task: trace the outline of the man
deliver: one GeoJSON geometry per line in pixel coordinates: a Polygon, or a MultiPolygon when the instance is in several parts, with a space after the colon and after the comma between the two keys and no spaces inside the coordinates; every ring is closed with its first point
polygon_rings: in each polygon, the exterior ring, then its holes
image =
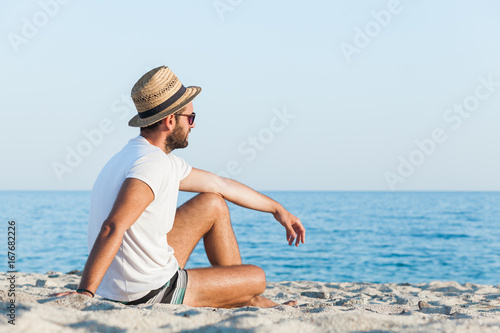
{"type": "MultiPolygon", "coordinates": [[[[139,113],[129,121],[129,126],[140,127],[140,135],[132,140],[106,164],[95,182],[92,193],[88,233],[89,256],[77,292],[93,297],[95,293],[108,299],[126,304],[159,303],[182,304],[198,307],[226,307],[251,306],[270,307],[277,304],[259,295],[266,289],[265,274],[260,267],[242,264],[237,242],[232,228],[226,200],[247,208],[271,213],[285,228],[288,242],[297,246],[305,241],[305,229],[299,220],[275,201],[237,182],[190,166],[182,159],[170,153],[175,149],[187,147],[189,132],[195,127],[192,101],[202,90],[198,87],[185,87],[168,67],[162,66],[147,73],[134,85],[131,95],[139,113]],[[211,268],[183,270],[192,251],[202,237],[211,268]],[[178,190],[201,193],[176,209],[178,190]]],[[[59,296],[73,293],[59,293],[59,296]]]]}

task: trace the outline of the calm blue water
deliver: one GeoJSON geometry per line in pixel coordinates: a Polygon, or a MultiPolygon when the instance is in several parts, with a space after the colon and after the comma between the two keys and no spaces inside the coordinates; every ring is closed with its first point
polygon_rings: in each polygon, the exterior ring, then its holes
{"type": "MultiPolygon", "coordinates": [[[[286,245],[284,229],[268,214],[247,210],[230,204],[233,224],[244,262],[263,266],[269,281],[296,280],[390,282],[423,282],[435,280],[451,280],[495,285],[500,283],[500,193],[494,192],[419,192],[405,193],[383,192],[265,192],[281,203],[302,220],[307,229],[306,244],[297,248],[286,245]]],[[[17,269],[24,272],[68,271],[83,268],[87,256],[86,233],[90,192],[0,192],[0,215],[3,227],[2,245],[7,241],[7,219],[17,219],[17,269]]],[[[186,267],[209,266],[200,243],[186,267]]],[[[0,270],[6,271],[7,259],[0,259],[0,270]]],[[[181,192],[180,204],[191,196],[181,192]]]]}

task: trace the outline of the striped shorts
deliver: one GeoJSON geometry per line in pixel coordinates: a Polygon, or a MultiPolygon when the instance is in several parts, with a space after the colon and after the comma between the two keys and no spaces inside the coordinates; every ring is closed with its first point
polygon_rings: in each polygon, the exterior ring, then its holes
{"type": "Polygon", "coordinates": [[[157,289],[153,290],[143,297],[137,300],[128,302],[120,302],[126,305],[151,304],[159,303],[174,304],[182,304],[187,286],[188,276],[187,278],[187,273],[184,269],[179,269],[175,274],[166,284],[161,287],[157,289]]]}

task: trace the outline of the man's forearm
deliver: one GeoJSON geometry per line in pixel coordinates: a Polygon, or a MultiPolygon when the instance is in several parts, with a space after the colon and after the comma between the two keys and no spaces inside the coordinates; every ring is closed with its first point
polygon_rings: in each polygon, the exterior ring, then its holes
{"type": "Polygon", "coordinates": [[[180,182],[179,189],[183,191],[203,193],[216,193],[223,196],[227,200],[243,207],[255,210],[272,213],[275,219],[284,226],[287,232],[287,240],[291,246],[295,238],[297,247],[300,242],[304,243],[305,239],[305,229],[299,219],[285,209],[282,205],[270,198],[238,182],[231,179],[221,177],[215,174],[199,169],[193,168],[188,176],[180,182]]]}
{"type": "Polygon", "coordinates": [[[105,223],[104,223],[90,253],[84,268],[79,288],[88,290],[95,293],[105,274],[116,254],[120,246],[123,239],[123,233],[105,223]]]}
{"type": "Polygon", "coordinates": [[[264,212],[273,213],[273,214],[284,209],[282,205],[267,196],[260,193],[243,184],[231,179],[223,178],[223,183],[220,187],[220,193],[226,200],[243,207],[264,212]]]}
{"type": "Polygon", "coordinates": [[[179,188],[181,191],[215,193],[222,195],[226,200],[246,208],[275,214],[286,212],[282,205],[270,198],[232,179],[221,177],[215,174],[199,169],[193,168],[190,174],[185,179],[181,181],[179,188]]]}
{"type": "Polygon", "coordinates": [[[290,213],[280,204],[274,200],[238,182],[227,178],[222,178],[222,185],[219,189],[224,198],[231,202],[244,207],[260,211],[272,213],[275,219],[283,225],[286,229],[287,233],[286,237],[289,245],[292,245],[295,239],[295,245],[298,246],[300,242],[305,243],[305,229],[298,218],[297,218],[290,213]]]}

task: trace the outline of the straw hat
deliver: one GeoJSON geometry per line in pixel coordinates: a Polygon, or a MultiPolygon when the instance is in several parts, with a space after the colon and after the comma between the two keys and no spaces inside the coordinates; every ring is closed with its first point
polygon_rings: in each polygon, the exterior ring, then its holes
{"type": "Polygon", "coordinates": [[[134,127],[146,127],[178,111],[190,102],[201,92],[201,88],[196,86],[184,87],[180,81],[172,71],[167,66],[161,66],[150,71],[142,76],[137,82],[132,89],[131,96],[137,109],[138,114],[129,121],[128,125],[134,127]]]}

